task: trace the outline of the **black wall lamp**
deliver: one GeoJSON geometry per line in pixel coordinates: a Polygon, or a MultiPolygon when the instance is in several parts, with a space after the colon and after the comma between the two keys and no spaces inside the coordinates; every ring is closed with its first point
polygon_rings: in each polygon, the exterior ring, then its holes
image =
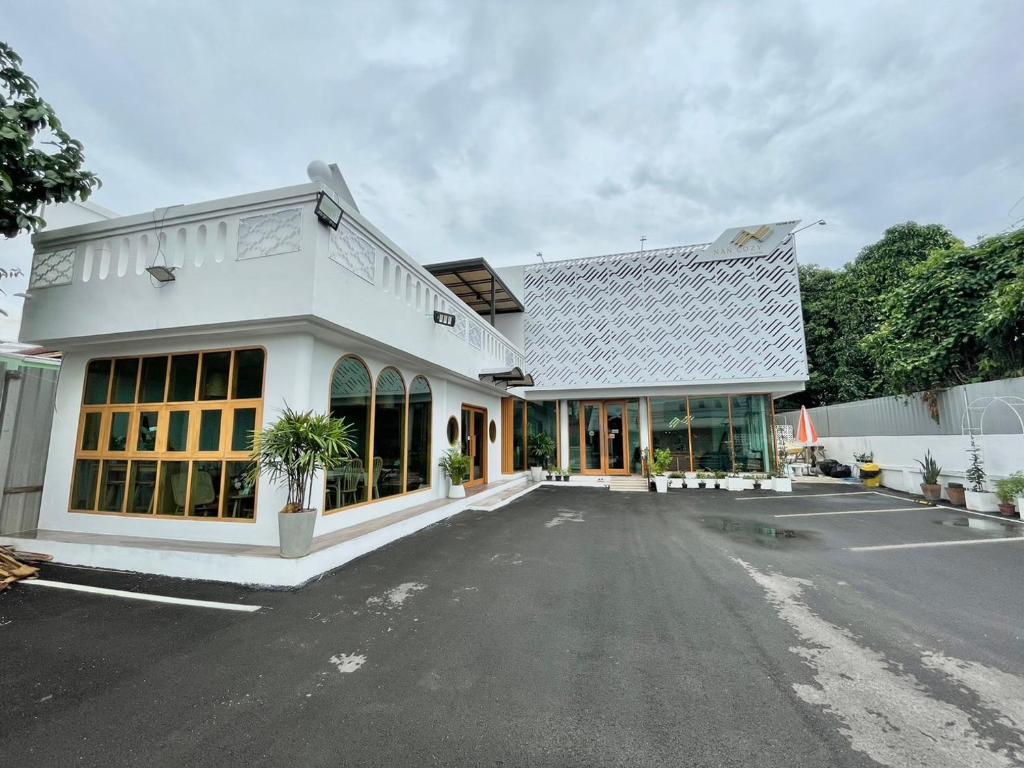
{"type": "Polygon", "coordinates": [[[168,283],[177,280],[174,273],[176,268],[163,265],[154,265],[146,267],[146,271],[159,283],[168,283]]]}

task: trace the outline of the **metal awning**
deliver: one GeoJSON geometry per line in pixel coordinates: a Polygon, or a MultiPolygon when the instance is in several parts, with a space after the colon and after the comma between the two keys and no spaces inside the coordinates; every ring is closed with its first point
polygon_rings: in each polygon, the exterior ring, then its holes
{"type": "Polygon", "coordinates": [[[524,374],[522,370],[517,366],[507,370],[486,370],[480,373],[479,377],[481,381],[490,383],[496,385],[501,385],[506,388],[511,387],[534,387],[534,381],[531,374],[524,374]]]}
{"type": "Polygon", "coordinates": [[[424,267],[474,311],[481,315],[490,316],[493,324],[493,315],[520,312],[524,312],[524,306],[505,284],[490,265],[482,258],[464,260],[426,265],[424,267]]]}

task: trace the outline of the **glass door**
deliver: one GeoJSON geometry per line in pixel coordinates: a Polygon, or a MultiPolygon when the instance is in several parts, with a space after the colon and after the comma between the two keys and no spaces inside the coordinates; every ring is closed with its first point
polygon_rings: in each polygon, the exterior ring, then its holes
{"type": "Polygon", "coordinates": [[[628,426],[626,416],[626,403],[622,401],[604,403],[604,421],[606,440],[605,463],[605,470],[607,474],[630,474],[629,464],[627,460],[628,444],[628,426]]]}
{"type": "Polygon", "coordinates": [[[462,445],[463,452],[470,458],[470,472],[465,484],[468,487],[486,482],[487,452],[486,424],[487,418],[485,409],[464,405],[462,409],[461,429],[462,445]]]}
{"type": "Polygon", "coordinates": [[[603,423],[602,404],[598,402],[582,402],[580,425],[581,435],[581,474],[603,474],[603,423]]]}

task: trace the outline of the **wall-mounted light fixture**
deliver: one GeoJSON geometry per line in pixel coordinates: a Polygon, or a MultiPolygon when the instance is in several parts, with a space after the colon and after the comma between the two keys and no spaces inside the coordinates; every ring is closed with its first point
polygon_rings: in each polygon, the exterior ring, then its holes
{"type": "Polygon", "coordinates": [[[177,280],[174,273],[176,268],[163,265],[153,265],[146,268],[146,271],[156,280],[160,283],[168,283],[177,280]]]}
{"type": "Polygon", "coordinates": [[[343,211],[340,205],[323,190],[318,193],[315,212],[319,220],[325,225],[337,230],[343,215],[343,211]]]}

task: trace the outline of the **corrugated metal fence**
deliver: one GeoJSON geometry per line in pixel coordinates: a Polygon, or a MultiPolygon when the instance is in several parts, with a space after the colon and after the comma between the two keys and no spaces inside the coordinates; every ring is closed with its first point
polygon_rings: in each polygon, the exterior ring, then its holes
{"type": "Polygon", "coordinates": [[[3,382],[0,403],[0,477],[3,481],[3,490],[0,499],[0,534],[31,530],[37,527],[43,481],[45,470],[59,369],[31,368],[10,371],[7,365],[0,361],[0,378],[3,382]]]}
{"type": "MultiPolygon", "coordinates": [[[[1013,378],[954,387],[937,393],[938,423],[930,414],[929,405],[920,394],[901,397],[886,397],[808,409],[815,427],[821,437],[895,436],[904,435],[964,435],[965,413],[970,412],[970,421],[975,433],[991,435],[1024,433],[1024,378],[1013,378]]],[[[776,413],[777,423],[796,427],[799,411],[776,413]]]]}

